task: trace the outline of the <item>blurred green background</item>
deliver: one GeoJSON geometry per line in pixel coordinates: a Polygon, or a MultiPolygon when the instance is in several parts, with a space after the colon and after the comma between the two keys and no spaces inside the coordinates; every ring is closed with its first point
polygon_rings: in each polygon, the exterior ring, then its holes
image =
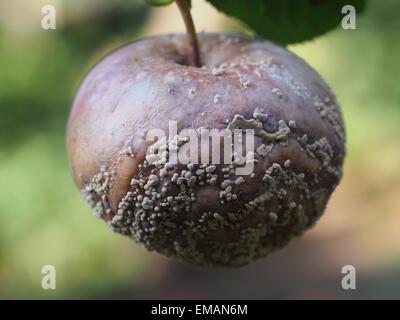
{"type": "MultiPolygon", "coordinates": [[[[75,93],[85,74],[102,55],[128,41],[148,35],[184,30],[175,6],[151,10],[140,0],[57,0],[0,0],[0,298],[227,298],[400,298],[400,66],[400,2],[396,0],[370,1],[365,13],[357,17],[357,30],[336,30],[313,41],[289,47],[320,72],[335,92],[343,108],[348,138],[344,180],[330,200],[327,212],[313,230],[290,244],[287,248],[249,266],[232,270],[201,270],[185,266],[145,250],[127,239],[112,233],[103,222],[95,218],[73,184],[65,151],[65,131],[68,114],[75,93]],[[340,287],[342,265],[353,264],[357,270],[357,290],[345,291],[340,287]],[[41,30],[41,9],[44,4],[53,4],[57,10],[57,30],[41,30]],[[41,267],[46,264],[55,265],[57,272],[57,290],[43,290],[41,286],[41,267]]],[[[195,0],[194,5],[194,18],[199,30],[214,31],[242,29],[237,23],[218,13],[202,0],[195,0]]]]}

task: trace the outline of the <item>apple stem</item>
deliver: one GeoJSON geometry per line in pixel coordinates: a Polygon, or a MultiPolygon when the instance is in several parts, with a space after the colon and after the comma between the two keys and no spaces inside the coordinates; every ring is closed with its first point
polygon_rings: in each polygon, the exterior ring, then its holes
{"type": "Polygon", "coordinates": [[[190,6],[190,2],[187,0],[176,0],[177,5],[181,13],[186,29],[188,41],[189,45],[188,60],[189,65],[199,67],[201,66],[200,54],[198,41],[196,32],[193,20],[190,11],[191,7],[190,6]]]}

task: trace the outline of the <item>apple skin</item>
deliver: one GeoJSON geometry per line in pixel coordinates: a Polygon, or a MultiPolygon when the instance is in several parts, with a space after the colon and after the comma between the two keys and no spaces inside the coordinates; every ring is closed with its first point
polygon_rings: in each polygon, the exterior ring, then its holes
{"type": "Polygon", "coordinates": [[[75,182],[98,216],[106,221],[114,231],[128,236],[147,248],[197,266],[222,266],[231,267],[244,265],[286,245],[290,239],[301,234],[313,225],[322,214],[331,194],[341,179],[345,137],[341,112],[334,95],[319,75],[303,60],[287,50],[271,42],[237,34],[203,34],[199,35],[202,69],[187,65],[185,55],[187,51],[185,34],[177,34],[144,39],[129,44],[110,53],[91,70],[81,85],[74,101],[69,120],[67,138],[68,153],[75,182]],[[268,153],[256,154],[254,175],[243,177],[244,183],[236,184],[237,175],[224,176],[223,165],[217,165],[215,170],[216,184],[198,182],[209,178],[196,175],[199,166],[189,169],[184,165],[176,165],[165,174],[161,174],[162,167],[148,164],[145,157],[149,144],[145,141],[146,132],[157,127],[168,133],[168,120],[176,120],[180,128],[205,128],[222,130],[238,115],[247,120],[257,120],[255,111],[265,115],[262,125],[266,133],[277,132],[279,121],[288,131],[284,141],[277,139],[266,141],[256,136],[256,148],[268,145],[268,153]],[[179,177],[196,176],[197,182],[190,187],[186,180],[179,186],[173,179],[174,173],[179,177]],[[232,187],[228,191],[236,197],[225,200],[222,183],[230,179],[232,187]],[[149,176],[157,176],[157,181],[149,186],[149,176]]]}

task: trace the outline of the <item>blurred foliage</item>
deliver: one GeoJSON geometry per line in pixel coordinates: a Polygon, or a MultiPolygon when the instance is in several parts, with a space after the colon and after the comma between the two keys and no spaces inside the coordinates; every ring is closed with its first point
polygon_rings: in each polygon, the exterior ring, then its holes
{"type": "MultiPolygon", "coordinates": [[[[112,234],[103,222],[95,219],[75,188],[69,170],[65,149],[65,130],[67,118],[74,94],[85,74],[99,57],[115,47],[141,36],[141,27],[148,17],[148,9],[142,0],[107,1],[103,0],[61,0],[57,2],[62,9],[63,17],[56,31],[24,30],[6,22],[27,23],[24,19],[18,19],[18,14],[37,1],[23,0],[0,0],[0,297],[13,298],[42,297],[61,297],[74,298],[108,296],[128,286],[132,288],[143,280],[141,274],[154,256],[132,244],[130,240],[112,234]],[[52,263],[57,269],[58,288],[54,293],[41,290],[41,266],[52,263]],[[11,9],[11,4],[17,7],[16,11],[11,9]]],[[[400,93],[398,78],[400,73],[399,12],[400,2],[396,0],[372,1],[362,17],[357,18],[357,30],[346,31],[339,29],[316,41],[290,47],[315,67],[333,88],[342,104],[347,124],[348,146],[347,166],[354,169],[366,158],[375,160],[376,153],[380,151],[380,177],[389,182],[398,166],[399,153],[400,93]]],[[[135,298],[135,293],[130,290],[127,296],[135,298]]],[[[367,166],[361,174],[370,171],[367,166]]],[[[259,288],[261,296],[264,289],[259,288]]]]}
{"type": "Polygon", "coordinates": [[[95,1],[63,1],[64,23],[54,31],[39,31],[35,33],[16,34],[0,28],[0,102],[2,115],[0,119],[0,144],[2,148],[14,145],[27,136],[45,130],[53,130],[60,133],[59,127],[65,127],[65,121],[71,102],[73,88],[77,87],[77,75],[81,76],[86,73],[87,60],[100,48],[104,46],[117,37],[128,39],[132,39],[145,20],[149,9],[141,0],[95,1]]]}
{"type": "Polygon", "coordinates": [[[175,1],[176,0],[145,0],[149,5],[156,6],[163,6],[168,5],[175,1]]]}
{"type": "Polygon", "coordinates": [[[343,6],[348,5],[354,6],[358,13],[362,12],[365,6],[365,0],[338,0],[334,1],[326,0],[299,0],[295,1],[287,0],[252,0],[251,2],[239,0],[207,0],[220,10],[225,13],[239,19],[252,29],[255,33],[262,37],[266,38],[285,45],[309,40],[324,34],[339,25],[342,19],[340,13],[343,6]]]}

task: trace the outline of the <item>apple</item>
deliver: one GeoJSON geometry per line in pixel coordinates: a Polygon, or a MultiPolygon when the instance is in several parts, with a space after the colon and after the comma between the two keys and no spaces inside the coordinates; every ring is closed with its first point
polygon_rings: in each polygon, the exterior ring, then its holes
{"type": "Polygon", "coordinates": [[[345,133],[340,109],[334,95],[322,78],[303,60],[286,49],[268,41],[237,34],[214,34],[200,33],[198,37],[202,66],[190,66],[186,53],[188,49],[185,34],[177,34],[149,38],[133,42],[108,54],[89,73],[81,85],[74,101],[68,124],[68,153],[74,178],[78,187],[97,215],[104,220],[115,232],[128,236],[148,249],[199,266],[241,266],[283,247],[294,237],[300,235],[314,224],[322,214],[331,194],[341,179],[344,154],[345,133]],[[168,123],[175,120],[180,128],[233,129],[255,128],[254,170],[250,175],[238,176],[230,164],[178,164],[152,163],[145,157],[151,144],[146,141],[146,133],[156,128],[168,132],[168,123]]]}

